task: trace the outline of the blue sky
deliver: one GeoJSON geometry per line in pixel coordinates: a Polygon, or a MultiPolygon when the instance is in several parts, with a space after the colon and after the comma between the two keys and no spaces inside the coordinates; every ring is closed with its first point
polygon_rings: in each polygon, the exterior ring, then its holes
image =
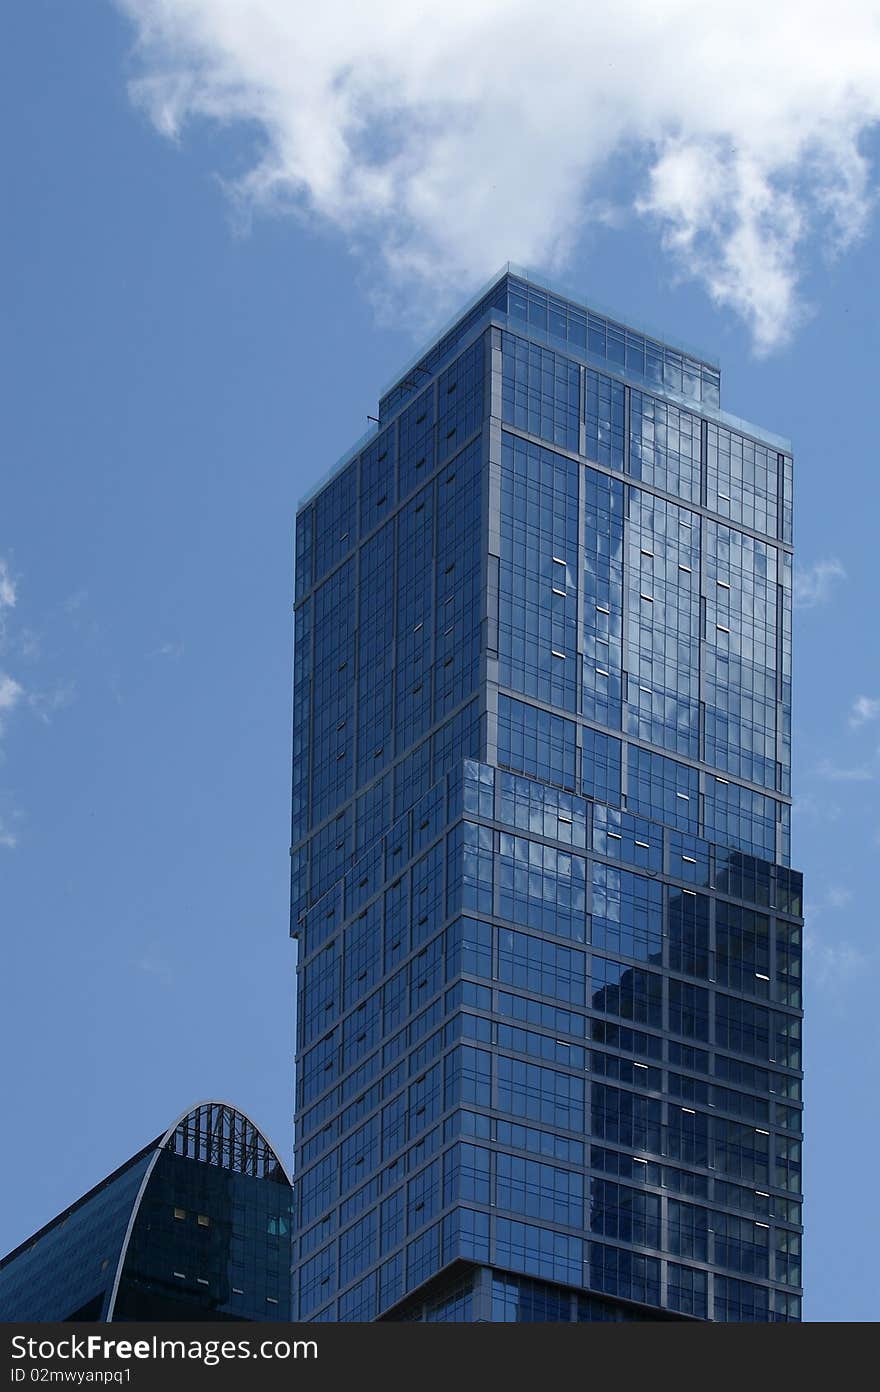
{"type": "MultiPolygon", "coordinates": [[[[441,244],[424,230],[446,185],[417,179],[388,111],[354,133],[321,99],[302,107],[281,84],[229,68],[206,38],[201,0],[176,7],[180,28],[166,29],[171,6],[139,0],[78,6],[23,0],[6,11],[0,61],[11,119],[4,126],[2,499],[0,514],[0,912],[4,928],[2,1108],[13,1143],[4,1149],[0,1252],[17,1243],[202,1096],[224,1096],[247,1109],[286,1153],[290,1138],[294,948],[287,936],[293,517],[297,500],[364,429],[382,388],[419,342],[505,260],[534,261],[595,300],[721,357],[725,408],[794,439],[800,603],[796,614],[794,862],[808,874],[806,1315],[815,1321],[877,1318],[871,1255],[880,1237],[859,1161],[880,1150],[876,1105],[878,954],[873,869],[880,854],[880,666],[877,641],[877,448],[873,426],[880,307],[873,188],[879,146],[869,97],[807,161],[764,149],[746,112],[731,108],[716,132],[679,111],[675,141],[646,153],[638,135],[653,110],[646,101],[603,138],[619,155],[573,194],[571,168],[550,171],[544,216],[517,233],[514,195],[481,200],[486,177],[464,169],[463,213],[441,244]],[[704,207],[686,183],[714,152],[728,172],[704,207]],[[327,188],[296,151],[304,129],[335,173],[327,188]],[[133,53],[137,25],[150,22],[153,46],[133,53]]],[[[528,179],[533,145],[511,153],[495,88],[478,134],[507,166],[497,182],[528,179]]],[[[411,99],[398,81],[409,43],[389,29],[394,111],[411,99]]],[[[832,118],[836,108],[842,53],[821,90],[832,118]]],[[[231,19],[241,5],[218,0],[212,14],[231,19]]],[[[278,0],[260,0],[256,36],[278,0]]],[[[564,141],[568,109],[550,111],[564,141]]],[[[436,43],[454,52],[452,21],[436,43]]],[[[801,97],[776,115],[781,132],[801,97]]]]}

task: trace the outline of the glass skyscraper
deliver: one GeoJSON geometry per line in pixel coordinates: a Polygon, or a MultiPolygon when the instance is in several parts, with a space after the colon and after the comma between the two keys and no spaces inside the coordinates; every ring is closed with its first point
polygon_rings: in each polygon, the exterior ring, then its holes
{"type": "Polygon", "coordinates": [[[789,442],[722,412],[717,364],[595,312],[509,266],[383,395],[377,424],[300,508],[297,516],[291,929],[299,942],[294,1319],[797,1321],[800,1317],[801,875],[789,868],[792,542],[792,466],[789,442]]]}

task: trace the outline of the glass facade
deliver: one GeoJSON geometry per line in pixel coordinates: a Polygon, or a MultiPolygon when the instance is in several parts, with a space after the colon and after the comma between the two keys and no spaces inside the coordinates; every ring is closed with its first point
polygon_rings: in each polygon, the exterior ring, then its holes
{"type": "Polygon", "coordinates": [[[222,1103],[206,1103],[186,1114],[174,1126],[0,1262],[0,1319],[9,1321],[232,1320],[289,1320],[292,1190],[282,1164],[249,1119],[222,1103]]]}
{"type": "Polygon", "coordinates": [[[381,399],[379,426],[298,511],[293,749],[292,930],[299,942],[294,1317],[305,1320],[800,1319],[801,876],[790,868],[791,458],[788,443],[722,413],[718,368],[574,303],[508,269],[381,399]]]}

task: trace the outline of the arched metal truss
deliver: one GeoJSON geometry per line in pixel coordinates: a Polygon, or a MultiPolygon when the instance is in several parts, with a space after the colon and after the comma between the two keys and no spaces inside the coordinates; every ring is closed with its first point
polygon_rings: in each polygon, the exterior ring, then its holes
{"type": "Polygon", "coordinates": [[[205,1102],[195,1107],[179,1120],[162,1141],[161,1146],[182,1157],[194,1159],[238,1173],[260,1178],[278,1178],[278,1169],[286,1179],[286,1172],[277,1155],[250,1118],[227,1104],[218,1102],[205,1102]]]}
{"type": "Polygon", "coordinates": [[[271,1180],[290,1186],[291,1181],[286,1168],[274,1149],[249,1117],[227,1103],[211,1100],[200,1103],[181,1114],[157,1141],[155,1151],[145,1172],[130,1214],[115,1273],[105,1319],[112,1322],[124,1266],[136,1220],[160,1154],[164,1150],[238,1173],[271,1180]]]}

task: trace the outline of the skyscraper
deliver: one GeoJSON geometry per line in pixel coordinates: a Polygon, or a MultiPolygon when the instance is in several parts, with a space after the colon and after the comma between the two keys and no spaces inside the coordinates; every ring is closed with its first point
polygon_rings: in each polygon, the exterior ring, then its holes
{"type": "Polygon", "coordinates": [[[789,868],[792,461],[788,442],[720,411],[720,371],[707,358],[639,332],[508,267],[381,397],[378,421],[297,514],[291,930],[299,940],[295,1317],[308,1320],[800,1319],[801,876],[789,868]]]}
{"type": "Polygon", "coordinates": [[[290,1319],[291,1185],[283,1165],[251,1120],[227,1104],[212,1100],[188,1110],[160,1135],[0,1261],[0,1321],[269,1321],[290,1319]]]}

